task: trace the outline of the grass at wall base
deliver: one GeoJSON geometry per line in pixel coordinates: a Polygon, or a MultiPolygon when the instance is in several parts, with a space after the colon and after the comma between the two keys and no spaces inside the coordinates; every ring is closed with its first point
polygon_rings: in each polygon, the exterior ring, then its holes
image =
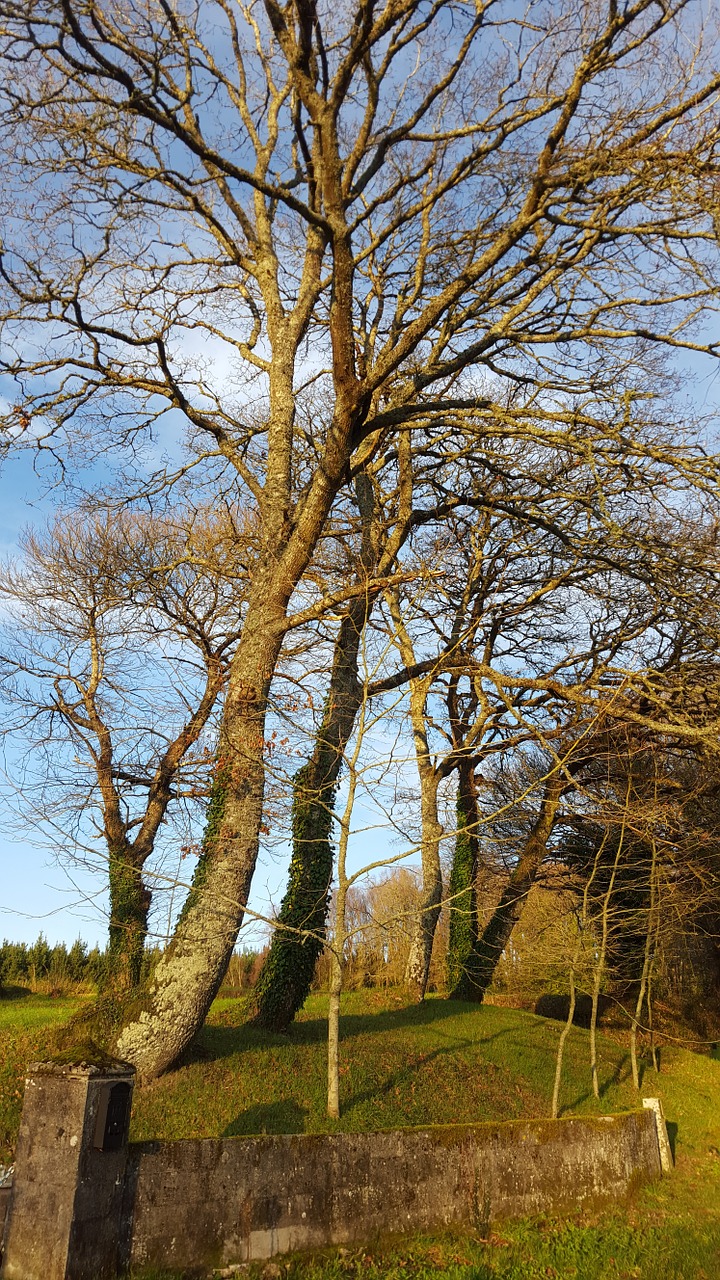
{"type": "MultiPolygon", "coordinates": [[[[399,993],[367,991],[344,996],[342,1034],[342,1117],[330,1123],[325,1114],[325,998],[313,995],[289,1035],[274,1035],[243,1025],[243,1002],[218,999],[200,1036],[181,1067],[135,1094],[132,1134],[133,1139],[226,1136],[265,1132],[361,1131],[431,1122],[446,1123],[548,1116],[561,1023],[519,1010],[434,999],[408,1007],[399,993]]],[[[677,1168],[670,1177],[641,1191],[630,1205],[610,1211],[590,1210],[570,1218],[496,1224],[486,1241],[470,1233],[407,1238],[361,1249],[335,1250],[319,1257],[284,1258],[243,1268],[243,1274],[274,1280],[340,1280],[415,1277],[419,1280],[526,1280],[554,1277],[559,1280],[720,1280],[720,1060],[665,1043],[658,1075],[645,1062],[642,1094],[660,1096],[676,1134],[677,1168]]],[[[0,1003],[0,1163],[9,1163],[19,1122],[24,1064],[41,1055],[48,1027],[62,1025],[79,1002],[29,996],[0,1003]]],[[[601,1113],[636,1106],[627,1047],[619,1038],[600,1036],[602,1097],[596,1103],[590,1090],[588,1032],[573,1027],[566,1049],[562,1099],[563,1114],[601,1113]]],[[[176,1275],[145,1272],[141,1280],[176,1280],[176,1275]]]]}

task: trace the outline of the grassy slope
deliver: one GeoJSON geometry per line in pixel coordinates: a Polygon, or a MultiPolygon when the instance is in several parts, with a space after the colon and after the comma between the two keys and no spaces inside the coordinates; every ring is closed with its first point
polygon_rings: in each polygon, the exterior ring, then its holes
{"type": "MultiPolygon", "coordinates": [[[[182,1068],[138,1093],[133,1109],[133,1138],[166,1138],[340,1129],[359,1130],[412,1124],[548,1115],[559,1025],[520,1011],[433,1000],[418,1008],[406,1008],[393,996],[361,992],[346,996],[342,1050],[342,1120],[333,1126],[324,1115],[325,1059],[324,1000],[313,997],[289,1037],[269,1037],[241,1025],[238,1002],[217,1001],[197,1048],[182,1068]]],[[[451,1280],[531,1280],[535,1277],[642,1277],[647,1280],[720,1280],[720,1063],[680,1049],[663,1048],[661,1075],[646,1071],[642,1094],[661,1096],[670,1121],[677,1126],[677,1169],[671,1178],[644,1191],[629,1209],[560,1223],[504,1224],[487,1244],[466,1235],[405,1241],[396,1249],[336,1253],[319,1262],[297,1261],[282,1273],[308,1280],[340,1280],[345,1277],[447,1277],[451,1280]]],[[[68,1016],[69,1003],[34,997],[0,1005],[0,1144],[0,1162],[7,1157],[19,1117],[22,1066],[29,1058],[42,1055],[43,1028],[68,1016]]],[[[588,1033],[574,1028],[567,1047],[562,1101],[566,1112],[613,1111],[636,1105],[625,1047],[601,1037],[603,1096],[598,1104],[588,1093],[588,1033]]]]}

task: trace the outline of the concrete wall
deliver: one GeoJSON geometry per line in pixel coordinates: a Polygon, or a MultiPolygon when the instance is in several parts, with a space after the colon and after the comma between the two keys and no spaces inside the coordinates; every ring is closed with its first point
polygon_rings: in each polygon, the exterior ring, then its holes
{"type": "Polygon", "coordinates": [[[625,1195],[634,1184],[660,1174],[660,1158],[655,1115],[650,1111],[605,1117],[440,1127],[362,1134],[272,1136],[130,1144],[122,1225],[124,1259],[132,1264],[205,1269],[211,1266],[273,1256],[281,1252],[371,1239],[379,1234],[430,1229],[451,1224],[483,1225],[492,1219],[551,1211],[625,1195]]]}

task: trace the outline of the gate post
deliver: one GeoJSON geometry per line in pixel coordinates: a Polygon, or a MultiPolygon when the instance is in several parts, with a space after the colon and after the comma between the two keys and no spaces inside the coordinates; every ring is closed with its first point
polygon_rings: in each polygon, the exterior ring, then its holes
{"type": "Polygon", "coordinates": [[[32,1064],[28,1070],[5,1239],[2,1280],[115,1280],[118,1270],[121,1214],[134,1070],[129,1064],[106,1059],[99,1065],[86,1062],[32,1064]]]}

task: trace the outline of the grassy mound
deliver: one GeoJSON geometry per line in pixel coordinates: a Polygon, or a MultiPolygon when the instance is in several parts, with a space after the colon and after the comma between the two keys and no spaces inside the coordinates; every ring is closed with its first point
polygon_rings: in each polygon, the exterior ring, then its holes
{"type": "MultiPolygon", "coordinates": [[[[434,998],[419,1006],[407,1006],[402,997],[371,992],[347,994],[341,1025],[341,1120],[335,1124],[326,1117],[326,1003],[322,997],[311,997],[289,1034],[274,1035],[242,1023],[242,1006],[236,1001],[216,1001],[207,1024],[182,1068],[141,1091],[134,1109],[133,1132],[135,1137],[227,1136],[265,1132],[361,1131],[409,1125],[547,1116],[552,1092],[559,1023],[513,1009],[482,1007],[434,998]]],[[[568,1043],[563,1098],[566,1110],[600,1112],[636,1106],[636,1097],[628,1083],[629,1062],[625,1049],[610,1040],[603,1039],[603,1097],[598,1105],[589,1095],[587,1033],[574,1030],[568,1043]]]]}

